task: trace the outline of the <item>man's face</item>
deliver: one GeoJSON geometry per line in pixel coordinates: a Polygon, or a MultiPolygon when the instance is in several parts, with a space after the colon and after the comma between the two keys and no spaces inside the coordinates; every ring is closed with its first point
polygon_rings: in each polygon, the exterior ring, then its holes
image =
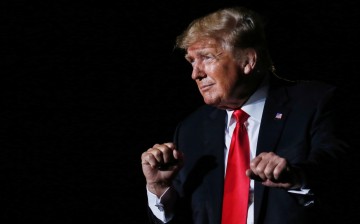
{"type": "Polygon", "coordinates": [[[221,108],[227,109],[231,109],[232,105],[239,103],[241,103],[241,98],[244,90],[243,86],[244,84],[243,80],[245,75],[243,71],[243,66],[241,66],[241,61],[237,60],[230,51],[223,49],[223,47],[213,39],[206,39],[204,40],[198,41],[191,45],[187,50],[186,58],[191,64],[193,69],[192,72],[192,79],[196,81],[199,90],[203,97],[205,103],[211,105],[221,108]]]}

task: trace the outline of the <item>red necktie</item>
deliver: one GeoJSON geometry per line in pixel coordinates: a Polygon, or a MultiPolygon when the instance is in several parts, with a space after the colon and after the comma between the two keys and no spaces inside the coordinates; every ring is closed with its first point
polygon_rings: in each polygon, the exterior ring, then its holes
{"type": "Polygon", "coordinates": [[[234,130],[229,151],[226,171],[224,189],[222,213],[222,224],[246,224],[247,220],[248,200],[250,179],[245,175],[246,171],[249,167],[249,162],[250,158],[249,151],[249,141],[247,131],[244,122],[248,119],[249,115],[245,112],[241,110],[235,110],[233,114],[237,122],[236,126],[234,130]]]}

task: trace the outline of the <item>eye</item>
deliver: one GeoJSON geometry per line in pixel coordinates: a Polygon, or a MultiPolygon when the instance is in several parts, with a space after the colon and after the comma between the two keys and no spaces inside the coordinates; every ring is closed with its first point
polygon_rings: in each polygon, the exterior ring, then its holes
{"type": "Polygon", "coordinates": [[[201,55],[201,59],[204,61],[207,61],[215,59],[215,57],[211,54],[207,54],[205,55],[201,55]]]}
{"type": "Polygon", "coordinates": [[[193,64],[195,60],[193,58],[186,56],[185,59],[191,64],[193,64]]]}

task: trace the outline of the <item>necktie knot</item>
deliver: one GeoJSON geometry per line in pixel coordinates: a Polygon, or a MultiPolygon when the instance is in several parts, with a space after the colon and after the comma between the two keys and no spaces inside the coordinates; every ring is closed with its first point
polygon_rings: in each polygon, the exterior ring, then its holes
{"type": "Polygon", "coordinates": [[[237,122],[241,123],[243,124],[249,117],[249,115],[244,111],[240,109],[238,110],[234,110],[233,114],[237,122]]]}

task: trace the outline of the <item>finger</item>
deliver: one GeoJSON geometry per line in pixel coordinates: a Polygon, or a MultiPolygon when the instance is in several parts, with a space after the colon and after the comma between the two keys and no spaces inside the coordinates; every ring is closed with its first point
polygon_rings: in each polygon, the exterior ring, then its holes
{"type": "Polygon", "coordinates": [[[262,185],[269,187],[277,187],[277,184],[268,179],[266,181],[265,179],[262,183],[262,185]]]}
{"type": "Polygon", "coordinates": [[[142,165],[149,165],[153,168],[156,168],[159,162],[158,161],[153,154],[147,151],[143,153],[142,152],[141,160],[142,165]]]}
{"type": "Polygon", "coordinates": [[[262,185],[269,187],[273,187],[282,188],[289,189],[291,186],[291,184],[287,183],[277,183],[270,180],[266,180],[262,182],[262,185]]]}
{"type": "Polygon", "coordinates": [[[178,150],[173,150],[173,157],[178,160],[183,160],[184,155],[183,152],[182,152],[178,150]]]}
{"type": "Polygon", "coordinates": [[[264,169],[264,174],[266,177],[266,178],[271,180],[275,178],[276,180],[278,176],[274,176],[277,175],[279,175],[280,169],[279,170],[278,166],[280,162],[280,157],[276,156],[272,156],[266,159],[269,159],[266,161],[268,161],[265,168],[264,169]]]}
{"type": "Polygon", "coordinates": [[[173,162],[174,160],[173,152],[175,148],[175,145],[171,143],[166,143],[162,144],[156,144],[152,147],[158,150],[160,151],[155,153],[158,153],[158,156],[161,156],[161,158],[159,161],[160,163],[164,163],[164,164],[173,162]]]}
{"type": "Polygon", "coordinates": [[[251,165],[251,169],[254,173],[255,175],[259,176],[263,180],[267,178],[266,173],[265,175],[264,171],[268,163],[269,162],[260,156],[259,155],[256,159],[256,165],[255,163],[251,165]]]}
{"type": "Polygon", "coordinates": [[[278,179],[281,173],[286,165],[286,160],[280,157],[274,153],[272,152],[268,152],[270,153],[262,153],[257,157],[261,158],[261,161],[259,161],[256,167],[256,169],[257,175],[261,176],[262,179],[269,179],[271,180],[278,179]]]}
{"type": "Polygon", "coordinates": [[[277,160],[277,163],[273,170],[273,175],[275,180],[279,180],[283,173],[287,172],[287,162],[284,158],[280,158],[280,156],[277,160]]]}
{"type": "Polygon", "coordinates": [[[169,148],[175,150],[173,149],[177,149],[176,148],[175,144],[171,142],[168,142],[163,144],[165,145],[169,148]]]}
{"type": "Polygon", "coordinates": [[[173,153],[173,155],[176,161],[177,161],[177,165],[180,167],[182,167],[184,162],[184,156],[183,152],[182,152],[178,150],[174,150],[173,153]]]}
{"type": "Polygon", "coordinates": [[[276,155],[272,153],[269,153],[266,158],[268,162],[264,170],[264,173],[267,179],[274,180],[279,180],[280,176],[286,171],[287,163],[287,161],[283,158],[276,155]]]}
{"type": "Polygon", "coordinates": [[[250,166],[251,172],[255,174],[256,175],[258,175],[257,169],[257,165],[259,164],[262,159],[261,156],[259,156],[255,157],[252,161],[251,159],[250,166]]]}
{"type": "Polygon", "coordinates": [[[257,175],[253,172],[251,171],[253,170],[249,169],[246,171],[246,175],[251,179],[256,181],[260,181],[261,182],[265,180],[261,179],[261,177],[257,175]]]}

